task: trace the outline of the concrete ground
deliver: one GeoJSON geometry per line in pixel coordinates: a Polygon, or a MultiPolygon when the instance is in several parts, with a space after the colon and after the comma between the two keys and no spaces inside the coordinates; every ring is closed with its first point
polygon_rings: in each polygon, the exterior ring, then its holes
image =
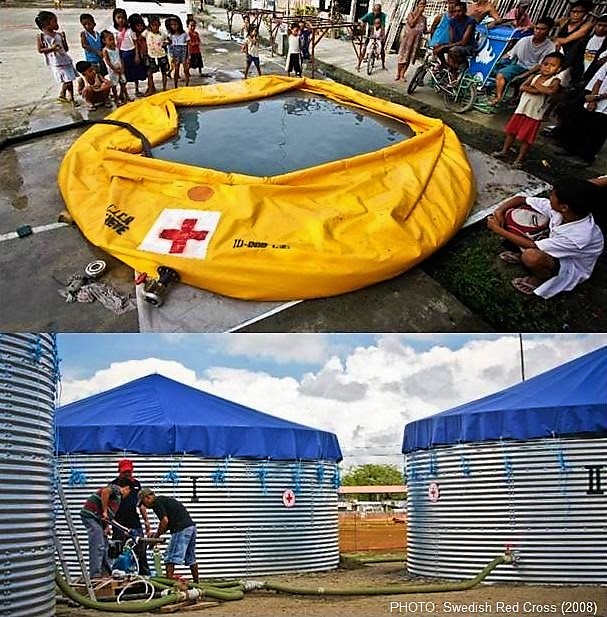
{"type": "MultiPolygon", "coordinates": [[[[88,244],[74,227],[55,225],[63,204],[56,185],[56,173],[63,155],[82,129],[73,130],[26,142],[0,151],[0,263],[6,272],[0,322],[3,330],[104,331],[452,331],[487,331],[489,327],[419,268],[394,279],[357,292],[333,298],[297,303],[261,303],[236,301],[184,286],[173,289],[164,307],[155,310],[138,298],[138,309],[118,316],[98,304],[66,304],[58,292],[71,275],[80,272],[91,259],[106,258],[110,269],[103,279],[123,295],[135,294],[132,270],[88,244]],[[24,224],[48,229],[24,238],[15,238],[15,229],[24,224]]],[[[36,31],[32,21],[38,9],[16,7],[0,9],[7,41],[0,59],[0,78],[5,87],[0,110],[0,130],[2,135],[16,135],[72,123],[88,115],[83,109],[55,103],[57,90],[40,56],[34,52],[36,31]]],[[[493,135],[498,119],[471,111],[464,117],[444,116],[470,146],[469,153],[480,187],[476,219],[509,194],[525,189],[536,192],[546,185],[541,179],[511,169],[479,152],[476,134],[493,135]]],[[[350,43],[324,38],[317,50],[318,67],[339,80],[404,103],[403,86],[393,82],[394,56],[388,58],[389,71],[378,71],[363,80],[355,70],[355,57],[350,43]]],[[[203,51],[206,64],[202,79],[195,74],[193,85],[241,78],[242,55],[238,41],[233,41],[220,29],[226,26],[226,10],[209,7],[210,15],[203,18],[215,26],[203,34],[203,51]]],[[[81,58],[78,42],[80,9],[63,9],[59,15],[60,27],[66,31],[75,61],[81,58]]],[[[440,103],[433,93],[422,90],[413,103],[421,110],[440,116],[440,103]]],[[[262,51],[263,72],[283,74],[283,59],[262,51]]],[[[111,11],[93,11],[99,29],[109,25],[111,11]]],[[[102,112],[96,111],[92,117],[102,117],[102,112]]]]}

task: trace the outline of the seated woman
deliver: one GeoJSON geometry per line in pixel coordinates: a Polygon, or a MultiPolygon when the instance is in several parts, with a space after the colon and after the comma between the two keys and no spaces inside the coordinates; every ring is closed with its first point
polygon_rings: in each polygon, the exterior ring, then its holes
{"type": "Polygon", "coordinates": [[[482,22],[486,17],[490,17],[492,20],[490,27],[498,25],[502,20],[494,3],[490,0],[477,0],[471,3],[470,4],[467,9],[467,14],[478,23],[482,22]]]}
{"type": "Polygon", "coordinates": [[[448,67],[453,77],[458,72],[467,57],[472,56],[476,53],[476,43],[475,39],[476,21],[466,14],[467,6],[465,2],[457,2],[454,9],[454,15],[450,22],[450,43],[435,46],[433,52],[439,59],[443,65],[448,67]]]}
{"type": "Polygon", "coordinates": [[[600,206],[600,188],[586,180],[572,177],[563,179],[555,184],[549,198],[517,196],[505,201],[487,220],[487,227],[520,249],[516,252],[506,251],[500,254],[500,259],[507,263],[519,263],[529,271],[531,275],[512,279],[512,284],[519,292],[529,295],[533,294],[548,299],[563,291],[568,291],[589,278],[604,248],[603,234],[593,218],[592,210],[600,206]],[[510,208],[528,206],[549,218],[549,235],[546,239],[534,240],[507,229],[506,213],[510,208]]]}
{"type": "Polygon", "coordinates": [[[524,32],[533,30],[533,24],[528,12],[529,7],[531,4],[531,0],[519,0],[516,6],[504,16],[503,22],[510,24],[516,29],[524,32]]]}

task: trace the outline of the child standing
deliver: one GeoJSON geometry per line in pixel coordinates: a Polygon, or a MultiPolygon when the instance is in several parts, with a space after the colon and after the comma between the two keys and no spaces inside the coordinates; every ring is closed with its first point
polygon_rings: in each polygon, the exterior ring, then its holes
{"type": "Polygon", "coordinates": [[[87,61],[79,61],[76,65],[76,69],[82,76],[78,81],[78,92],[86,102],[88,111],[94,111],[99,104],[109,108],[112,106],[109,97],[111,89],[111,83],[98,73],[91,63],[87,61]]]}
{"type": "MultiPolygon", "coordinates": [[[[137,14],[133,14],[128,17],[129,28],[130,28],[135,46],[134,66],[131,75],[135,85],[136,96],[141,96],[139,89],[138,82],[148,80],[148,55],[146,39],[143,33],[146,29],[144,21],[141,15],[137,14]]],[[[144,96],[149,94],[149,91],[145,91],[144,96]]],[[[127,74],[127,82],[129,81],[127,74]]]]}
{"type": "Polygon", "coordinates": [[[117,48],[114,34],[108,30],[104,30],[101,34],[103,45],[102,54],[104,62],[108,70],[108,77],[110,81],[112,93],[117,106],[128,101],[124,74],[124,70],[119,50],[117,48]],[[118,86],[120,89],[120,94],[118,94],[118,86]]]}
{"type": "Polygon", "coordinates": [[[290,33],[288,37],[288,58],[287,71],[289,78],[291,74],[291,70],[295,72],[296,76],[300,77],[302,76],[300,39],[299,36],[299,27],[297,24],[293,24],[290,29],[290,33]]]}
{"type": "Polygon", "coordinates": [[[100,34],[95,30],[96,22],[91,14],[84,13],[80,15],[80,22],[83,27],[80,37],[81,45],[85,52],[85,60],[91,64],[99,74],[106,75],[107,71],[102,59],[102,43],[100,34]]]}
{"type": "Polygon", "coordinates": [[[254,64],[257,70],[259,76],[261,76],[259,53],[258,29],[255,27],[251,27],[248,35],[245,39],[242,50],[246,55],[246,63],[245,67],[244,78],[247,79],[251,64],[254,64]]]}
{"type": "Polygon", "coordinates": [[[177,89],[180,75],[180,68],[183,64],[184,70],[185,85],[189,86],[188,53],[188,47],[189,37],[188,33],[184,30],[183,25],[179,17],[174,16],[167,19],[165,23],[170,41],[170,54],[173,60],[174,78],[174,87],[177,89]]]}
{"type": "Polygon", "coordinates": [[[197,22],[193,19],[187,21],[189,39],[188,46],[189,68],[194,69],[198,69],[199,75],[202,75],[203,61],[201,53],[201,39],[199,34],[196,30],[197,22]]]}
{"type": "Polygon", "coordinates": [[[558,52],[553,52],[545,56],[541,63],[539,75],[530,76],[520,88],[522,93],[519,104],[504,129],[506,136],[502,149],[493,153],[496,158],[505,158],[517,138],[520,143],[519,153],[512,165],[516,168],[521,168],[524,160],[539,131],[542,118],[549,101],[549,97],[557,92],[560,86],[560,80],[556,75],[560,70],[564,56],[558,52]]]}
{"type": "Polygon", "coordinates": [[[46,64],[51,70],[56,81],[62,85],[58,99],[59,102],[70,102],[75,106],[79,105],[74,99],[73,82],[76,76],[71,57],[67,54],[69,48],[64,31],[58,32],[58,24],[56,15],[49,11],[40,11],[34,21],[41,31],[37,39],[37,49],[39,53],[44,55],[46,64]]]}
{"type": "Polygon", "coordinates": [[[148,58],[148,87],[147,91],[150,95],[156,91],[153,78],[154,74],[160,71],[162,78],[162,84],[163,90],[167,90],[167,77],[169,70],[169,62],[166,50],[168,43],[168,37],[164,34],[160,32],[160,20],[158,16],[151,16],[149,20],[149,27],[144,33],[147,42],[148,58]]]}
{"type": "MultiPolygon", "coordinates": [[[[113,28],[112,30],[116,40],[116,46],[119,51],[123,69],[123,74],[126,82],[135,82],[135,94],[140,96],[138,82],[134,77],[136,69],[135,60],[135,41],[132,30],[128,26],[127,15],[125,9],[116,8],[113,12],[113,28]]],[[[128,100],[134,100],[129,97],[128,100]]]]}

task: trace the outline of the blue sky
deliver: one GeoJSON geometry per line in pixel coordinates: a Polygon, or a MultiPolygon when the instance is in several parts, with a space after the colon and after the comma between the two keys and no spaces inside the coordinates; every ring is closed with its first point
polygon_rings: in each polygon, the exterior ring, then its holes
{"type": "MultiPolygon", "coordinates": [[[[246,353],[226,352],[225,337],[251,335],[165,334],[58,334],[59,353],[62,363],[62,372],[65,377],[82,379],[111,364],[128,360],[138,360],[150,357],[181,362],[198,373],[202,373],[207,367],[219,365],[234,368],[247,368],[271,373],[279,378],[288,375],[298,378],[306,372],[322,365],[326,358],[320,355],[316,358],[292,354],[289,358],[266,355],[253,355],[248,347],[246,353]]],[[[293,341],[301,341],[300,345],[307,345],[311,339],[321,338],[328,353],[343,358],[350,354],[357,347],[373,345],[377,339],[378,334],[334,334],[330,335],[310,334],[306,335],[289,335],[293,341]]],[[[403,335],[399,337],[416,351],[423,352],[438,344],[456,350],[472,340],[491,340],[501,336],[497,334],[419,334],[415,335],[403,335]]],[[[269,335],[259,335],[261,340],[269,335]]]]}

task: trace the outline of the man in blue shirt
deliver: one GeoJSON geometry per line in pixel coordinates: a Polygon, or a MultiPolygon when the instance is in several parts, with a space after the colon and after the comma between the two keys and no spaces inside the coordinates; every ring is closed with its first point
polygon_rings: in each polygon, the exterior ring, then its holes
{"type": "Polygon", "coordinates": [[[439,45],[434,48],[434,52],[444,65],[448,65],[451,71],[456,73],[467,57],[472,56],[476,53],[476,43],[475,39],[476,21],[467,15],[467,6],[465,2],[459,2],[455,5],[453,17],[450,20],[449,24],[450,36],[450,42],[443,45],[439,45]]]}

